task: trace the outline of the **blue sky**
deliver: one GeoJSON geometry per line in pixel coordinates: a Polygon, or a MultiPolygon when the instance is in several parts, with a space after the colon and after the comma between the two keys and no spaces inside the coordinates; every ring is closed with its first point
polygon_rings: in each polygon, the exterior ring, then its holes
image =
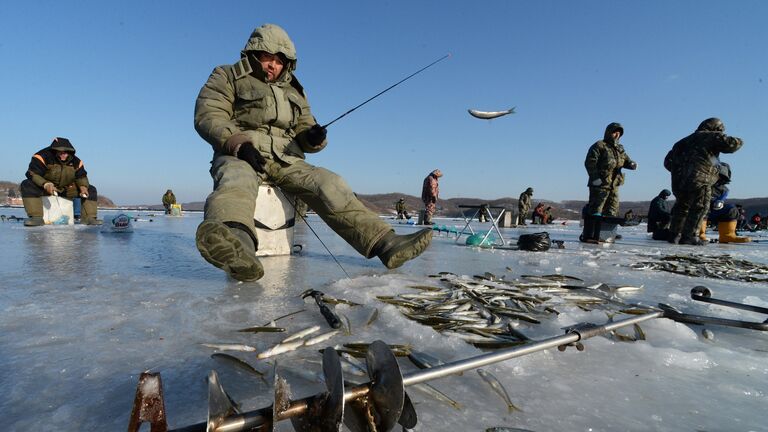
{"type": "Polygon", "coordinates": [[[648,200],[670,183],[661,161],[674,142],[693,131],[703,118],[722,117],[728,133],[745,139],[745,145],[738,153],[722,156],[734,169],[731,197],[766,197],[763,174],[768,148],[764,143],[768,116],[768,33],[765,26],[768,2],[760,1],[407,1],[309,1],[272,2],[252,1],[70,1],[4,2],[0,16],[0,83],[0,143],[5,160],[0,165],[0,180],[21,181],[32,154],[58,136],[69,137],[85,162],[92,184],[119,204],[158,203],[163,192],[171,187],[182,202],[203,200],[213,187],[208,171],[212,151],[193,129],[193,108],[198,91],[216,65],[234,63],[253,28],[267,22],[283,25],[296,44],[299,58],[297,75],[305,87],[316,118],[323,124],[446,53],[453,55],[330,126],[327,149],[307,157],[309,162],[339,172],[358,194],[397,192],[419,195],[423,177],[434,168],[442,169],[441,197],[517,197],[529,185],[536,190],[535,198],[558,200],[588,198],[583,158],[609,122],[620,121],[626,129],[623,144],[640,168],[629,173],[620,194],[623,200],[648,200]],[[468,116],[467,108],[490,111],[516,107],[518,113],[488,122],[468,116]]]}

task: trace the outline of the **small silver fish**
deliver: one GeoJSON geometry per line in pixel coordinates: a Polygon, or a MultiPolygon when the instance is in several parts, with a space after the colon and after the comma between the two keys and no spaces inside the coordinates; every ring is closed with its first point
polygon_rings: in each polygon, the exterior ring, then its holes
{"type": "Polygon", "coordinates": [[[314,326],[300,331],[282,340],[281,343],[284,343],[296,340],[296,339],[300,339],[308,335],[316,332],[320,330],[321,326],[314,326]]]}
{"type": "Polygon", "coordinates": [[[221,344],[205,343],[201,343],[203,346],[215,349],[218,351],[232,351],[251,352],[255,352],[256,348],[252,346],[241,344],[221,344]]]}
{"type": "Polygon", "coordinates": [[[308,339],[304,342],[304,346],[308,346],[316,344],[324,341],[329,339],[338,334],[341,330],[333,330],[308,339]]]}
{"type": "Polygon", "coordinates": [[[446,403],[450,405],[454,408],[458,410],[462,408],[460,403],[457,402],[442,392],[427,383],[422,383],[416,384],[413,387],[434,398],[438,400],[446,403]]]}
{"type": "Polygon", "coordinates": [[[710,340],[714,340],[715,337],[713,332],[706,328],[702,330],[702,336],[706,339],[712,341],[710,340]]]}
{"type": "Polygon", "coordinates": [[[257,355],[257,359],[263,359],[287,352],[292,351],[304,345],[305,340],[295,340],[286,343],[286,342],[278,344],[272,347],[267,350],[262,352],[257,355]]]}
{"type": "Polygon", "coordinates": [[[374,322],[375,322],[379,315],[379,311],[378,308],[374,308],[365,325],[365,327],[371,326],[370,325],[374,322]]]}
{"type": "Polygon", "coordinates": [[[512,412],[516,410],[520,411],[520,408],[516,407],[512,402],[506,390],[499,380],[492,374],[488,372],[483,369],[477,369],[478,374],[482,377],[485,382],[498,394],[503,398],[508,407],[508,411],[512,412]]]}
{"type": "Polygon", "coordinates": [[[469,114],[476,118],[483,119],[493,119],[504,116],[510,114],[514,114],[516,106],[504,111],[482,111],[471,109],[468,110],[469,114]]]}

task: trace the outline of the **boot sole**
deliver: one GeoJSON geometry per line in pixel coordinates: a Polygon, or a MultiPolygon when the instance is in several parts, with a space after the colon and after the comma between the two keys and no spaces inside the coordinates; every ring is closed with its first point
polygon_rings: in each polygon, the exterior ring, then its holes
{"type": "Polygon", "coordinates": [[[432,231],[428,229],[422,236],[418,237],[415,243],[406,248],[389,256],[386,260],[382,260],[383,264],[389,269],[394,269],[400,267],[406,262],[420,255],[428,247],[431,242],[432,236],[432,231]]]}
{"type": "Polygon", "coordinates": [[[235,236],[225,224],[215,221],[203,221],[198,227],[196,235],[196,245],[202,257],[211,264],[223,270],[236,280],[243,281],[254,281],[260,279],[264,273],[263,267],[256,256],[248,253],[243,246],[239,238],[235,236]]]}

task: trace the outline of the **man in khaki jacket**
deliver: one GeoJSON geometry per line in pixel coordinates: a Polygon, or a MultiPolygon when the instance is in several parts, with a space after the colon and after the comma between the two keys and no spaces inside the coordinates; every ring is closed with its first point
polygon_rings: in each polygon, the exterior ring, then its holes
{"type": "Polygon", "coordinates": [[[263,267],[255,256],[258,240],[255,234],[253,217],[258,188],[262,181],[268,181],[305,202],[337,233],[366,258],[378,257],[387,268],[396,268],[423,252],[431,241],[431,230],[423,230],[407,236],[398,236],[390,226],[362,204],[342,178],[329,170],[311,165],[304,161],[305,153],[317,153],[327,145],[325,129],[316,123],[302,86],[294,75],[297,58],[293,43],[284,30],[276,25],[267,24],[254,29],[236,64],[216,67],[200,91],[195,108],[195,129],[214,149],[211,171],[215,189],[206,200],[204,221],[198,226],[195,243],[204,259],[239,280],[250,281],[263,277],[263,267]]]}

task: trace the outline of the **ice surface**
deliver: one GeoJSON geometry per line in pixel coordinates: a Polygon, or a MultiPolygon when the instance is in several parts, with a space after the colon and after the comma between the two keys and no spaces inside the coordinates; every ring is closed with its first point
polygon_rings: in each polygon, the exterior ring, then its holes
{"type": "MultiPolygon", "coordinates": [[[[320,347],[348,342],[381,339],[392,344],[409,344],[449,362],[483,353],[450,333],[442,334],[404,318],[396,307],[379,302],[375,296],[412,292],[408,285],[438,285],[429,275],[445,271],[469,277],[487,272],[513,280],[521,275],[560,273],[580,277],[588,284],[644,286],[640,292],[620,295],[626,301],[653,305],[662,301],[687,312],[754,321],[764,321],[764,315],[691,301],[688,291],[697,284],[709,287],[718,298],[764,306],[768,305],[768,284],[705,279],[627,267],[630,263],[676,253],[728,254],[759,263],[768,264],[768,248],[765,243],[687,247],[648,240],[644,225],[619,229],[624,236],[617,245],[587,245],[577,242],[578,223],[546,226],[553,239],[565,240],[565,248],[540,253],[463,247],[446,234],[437,235],[425,255],[395,271],[387,271],[377,259],[365,260],[313,215],[309,222],[352,278],[348,280],[333,259],[303,223],[296,228],[296,242],[306,245],[299,256],[263,258],[266,276],[258,283],[237,283],[201,259],[194,245],[194,231],[202,215],[188,212],[181,218],[141,213],[132,233],[103,235],[97,227],[71,226],[24,227],[18,222],[0,223],[0,366],[0,407],[6,418],[4,430],[125,430],[141,371],[161,372],[169,424],[174,428],[204,421],[207,411],[207,373],[215,368],[226,391],[247,411],[271,405],[273,389],[255,374],[210,357],[215,350],[199,345],[203,342],[249,344],[262,351],[294,332],[315,325],[326,325],[312,299],[302,300],[298,294],[310,287],[364,306],[337,305],[337,311],[350,319],[353,335],[338,335],[324,343],[277,356],[281,373],[290,383],[296,398],[325,390],[318,378],[320,347]],[[264,324],[277,317],[303,308],[307,311],[277,322],[287,333],[237,333],[237,329],[264,324]],[[364,326],[374,307],[381,311],[373,325],[364,326]]],[[[648,340],[628,344],[601,336],[585,341],[585,352],[547,350],[484,368],[500,378],[520,412],[508,413],[505,403],[474,371],[430,382],[463,406],[460,411],[423,393],[410,391],[419,416],[418,431],[452,430],[481,431],[490,426],[510,426],[540,431],[693,430],[767,430],[762,416],[768,403],[768,335],[758,331],[710,326],[714,340],[702,337],[702,327],[659,319],[641,324],[648,340]]],[[[605,323],[605,313],[565,307],[560,315],[537,325],[522,324],[517,328],[536,339],[562,335],[561,328],[582,321],[605,323]]],[[[267,374],[271,383],[272,361],[257,361],[254,353],[229,352],[267,374]]],[[[508,239],[540,230],[535,227],[501,230],[508,239]]],[[[403,373],[416,370],[409,361],[400,360],[403,373]]],[[[23,210],[0,209],[1,214],[23,216],[23,210]]],[[[414,227],[394,224],[399,233],[413,232],[414,227]]],[[[462,221],[443,219],[440,224],[463,226],[462,221]]],[[[278,430],[292,430],[289,422],[281,422],[278,430]]]]}

